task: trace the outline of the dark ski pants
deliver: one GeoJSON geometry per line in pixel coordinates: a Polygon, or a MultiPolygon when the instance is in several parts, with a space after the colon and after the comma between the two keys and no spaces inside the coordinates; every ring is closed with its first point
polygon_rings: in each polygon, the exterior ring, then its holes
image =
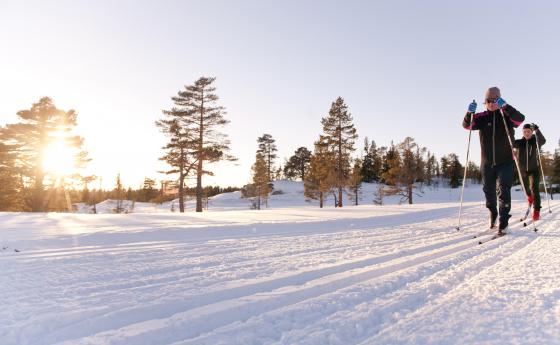
{"type": "Polygon", "coordinates": [[[534,210],[540,211],[541,207],[541,200],[539,191],[540,179],[540,172],[523,172],[523,180],[526,190],[528,196],[533,196],[533,204],[534,210]]]}
{"type": "Polygon", "coordinates": [[[500,223],[507,223],[510,216],[509,214],[511,207],[511,191],[514,169],[514,162],[496,165],[488,164],[483,165],[481,169],[483,181],[483,189],[486,200],[486,207],[494,214],[498,213],[500,223]],[[497,201],[499,201],[499,207],[497,207],[497,201]]]}

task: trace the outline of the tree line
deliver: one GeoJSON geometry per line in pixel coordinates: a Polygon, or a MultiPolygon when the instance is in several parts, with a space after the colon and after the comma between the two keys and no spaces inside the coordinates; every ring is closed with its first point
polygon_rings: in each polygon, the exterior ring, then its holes
{"type": "MultiPolygon", "coordinates": [[[[91,160],[84,148],[84,138],[72,133],[77,124],[77,112],[73,109],[66,111],[57,108],[51,98],[43,97],[29,109],[17,111],[18,122],[0,127],[0,211],[70,211],[73,203],[82,202],[92,205],[106,199],[160,202],[179,197],[179,212],[184,212],[186,196],[196,199],[196,211],[201,213],[206,199],[221,192],[239,190],[234,187],[226,188],[203,186],[203,175],[214,175],[211,164],[220,161],[233,161],[237,159],[230,154],[230,141],[222,130],[229,122],[225,108],[219,104],[214,78],[202,77],[171,96],[172,108],[162,111],[162,117],[154,124],[167,139],[160,158],[169,168],[161,173],[170,176],[159,188],[155,188],[156,181],[147,177],[141,187],[124,189],[119,175],[112,190],[90,189],[88,185],[97,180],[97,176],[82,176],[77,172],[91,160]],[[44,162],[49,147],[57,143],[71,152],[74,172],[70,174],[56,174],[45,169],[44,162]],[[187,179],[197,180],[194,187],[187,187],[187,179]]],[[[406,137],[400,142],[378,147],[375,141],[365,137],[361,154],[355,154],[358,135],[348,106],[342,97],[337,97],[321,120],[322,129],[311,149],[301,146],[282,164],[277,164],[278,150],[275,139],[268,133],[258,136],[251,182],[241,188],[242,196],[254,199],[254,208],[267,207],[270,193],[275,194],[273,180],[286,179],[303,181],[305,198],[319,200],[319,206],[323,207],[328,197],[332,197],[335,207],[343,207],[343,194],[348,195],[354,204],[358,204],[363,183],[379,182],[374,202],[381,204],[386,195],[399,195],[402,202],[412,203],[421,187],[446,182],[453,188],[461,186],[464,169],[456,154],[450,153],[439,159],[411,137],[406,137]]],[[[545,172],[550,178],[549,183],[560,184],[560,144],[553,154],[543,152],[545,172]]],[[[481,182],[480,167],[469,161],[466,178],[481,182]]]]}

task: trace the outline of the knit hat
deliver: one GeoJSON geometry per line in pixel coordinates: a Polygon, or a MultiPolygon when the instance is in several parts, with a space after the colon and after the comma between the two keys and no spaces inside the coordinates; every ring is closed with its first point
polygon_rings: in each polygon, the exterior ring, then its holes
{"type": "Polygon", "coordinates": [[[486,103],[486,99],[496,99],[501,97],[501,93],[499,88],[497,87],[491,87],[486,91],[485,96],[485,101],[486,103]]]}

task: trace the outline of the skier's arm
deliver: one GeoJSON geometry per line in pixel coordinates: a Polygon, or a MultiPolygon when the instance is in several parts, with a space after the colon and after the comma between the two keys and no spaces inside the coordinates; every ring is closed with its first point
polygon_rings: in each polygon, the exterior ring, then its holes
{"type": "Polygon", "coordinates": [[[480,129],[480,119],[484,114],[485,113],[473,114],[472,115],[472,124],[471,121],[471,113],[467,112],[463,120],[462,127],[468,130],[476,130],[480,129]]]}
{"type": "Polygon", "coordinates": [[[502,108],[506,116],[508,116],[510,121],[511,122],[513,126],[517,128],[525,119],[525,116],[509,104],[507,104],[502,108]]]}
{"type": "Polygon", "coordinates": [[[513,144],[514,148],[519,148],[521,146],[522,142],[522,140],[521,139],[517,139],[513,141],[513,144]]]}
{"type": "Polygon", "coordinates": [[[541,132],[540,129],[537,128],[535,131],[535,133],[538,145],[541,147],[546,143],[546,139],[545,138],[541,132]]]}

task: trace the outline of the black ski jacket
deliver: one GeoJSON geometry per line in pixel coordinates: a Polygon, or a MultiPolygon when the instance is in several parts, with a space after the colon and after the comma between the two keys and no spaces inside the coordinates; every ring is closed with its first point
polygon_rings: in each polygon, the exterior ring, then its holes
{"type": "MultiPolygon", "coordinates": [[[[513,153],[506,132],[500,110],[494,111],[487,111],[480,113],[474,114],[472,124],[471,121],[471,114],[467,113],[464,118],[462,126],[466,129],[479,130],[479,134],[481,147],[481,166],[488,164],[495,166],[500,164],[513,162],[513,153]]],[[[514,128],[518,127],[525,119],[525,116],[508,104],[501,110],[503,110],[510,137],[513,143],[514,137],[514,128]]]]}
{"type": "Polygon", "coordinates": [[[539,149],[545,144],[546,140],[542,134],[540,130],[536,130],[532,137],[528,140],[523,137],[523,138],[515,140],[514,145],[518,152],[518,159],[522,173],[533,172],[540,172],[540,166],[538,154],[537,149],[537,143],[538,141],[539,149]]]}

